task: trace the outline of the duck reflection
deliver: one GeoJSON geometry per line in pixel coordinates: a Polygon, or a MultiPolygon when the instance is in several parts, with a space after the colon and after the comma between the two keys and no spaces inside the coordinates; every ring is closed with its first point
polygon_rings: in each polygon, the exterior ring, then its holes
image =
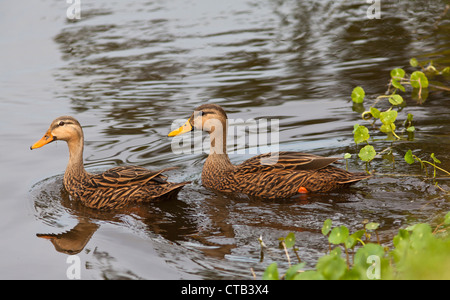
{"type": "MultiPolygon", "coordinates": [[[[231,253],[243,243],[253,243],[258,250],[257,238],[262,234],[267,234],[268,230],[278,232],[292,231],[296,232],[320,230],[298,222],[300,216],[309,213],[301,208],[313,202],[346,202],[350,199],[344,194],[310,195],[287,200],[263,200],[242,195],[224,194],[194,186],[179,194],[178,198],[162,202],[135,206],[112,211],[101,211],[89,208],[76,201],[71,200],[70,196],[62,187],[62,176],[42,181],[33,188],[34,203],[38,218],[43,222],[55,228],[64,227],[60,222],[68,217],[76,220],[77,224],[72,228],[61,233],[38,233],[37,237],[49,240],[53,245],[56,251],[71,255],[79,253],[84,249],[97,230],[106,222],[127,226],[134,226],[129,224],[130,216],[139,222],[139,228],[149,235],[156,234],[173,243],[202,252],[207,257],[222,259],[231,253]]],[[[275,242],[280,235],[272,238],[275,242]]]]}
{"type": "Polygon", "coordinates": [[[86,207],[79,202],[71,199],[69,195],[62,186],[62,177],[58,176],[43,181],[37,184],[32,188],[32,193],[34,198],[34,204],[37,216],[42,222],[56,228],[64,226],[61,222],[68,217],[77,221],[77,224],[72,228],[61,233],[36,233],[37,237],[50,240],[56,251],[72,255],[81,252],[95,233],[103,222],[123,224],[123,220],[125,216],[131,216],[143,223],[147,232],[159,234],[168,240],[175,242],[193,234],[197,231],[196,224],[190,217],[189,211],[192,210],[187,204],[176,199],[167,200],[167,201],[150,205],[136,205],[132,207],[111,211],[100,211],[86,207]]]}
{"type": "Polygon", "coordinates": [[[76,226],[69,230],[69,231],[57,234],[37,234],[37,237],[46,239],[50,240],[54,247],[56,251],[67,254],[72,255],[80,253],[84,248],[92,236],[95,232],[101,225],[96,224],[85,218],[81,218],[76,226]]]}

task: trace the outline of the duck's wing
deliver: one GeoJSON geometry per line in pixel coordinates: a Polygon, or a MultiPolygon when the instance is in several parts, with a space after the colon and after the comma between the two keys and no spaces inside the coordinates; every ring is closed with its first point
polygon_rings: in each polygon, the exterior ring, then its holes
{"type": "Polygon", "coordinates": [[[90,179],[92,184],[98,187],[112,187],[141,185],[145,185],[149,183],[156,184],[163,184],[167,183],[167,177],[161,174],[164,172],[175,168],[168,168],[156,171],[152,171],[142,167],[134,166],[123,166],[110,169],[100,174],[93,175],[90,179]]]}
{"type": "Polygon", "coordinates": [[[236,166],[236,171],[261,172],[280,170],[312,171],[321,169],[335,162],[341,158],[333,157],[324,157],[305,153],[284,151],[284,152],[265,153],[251,158],[236,166]]]}

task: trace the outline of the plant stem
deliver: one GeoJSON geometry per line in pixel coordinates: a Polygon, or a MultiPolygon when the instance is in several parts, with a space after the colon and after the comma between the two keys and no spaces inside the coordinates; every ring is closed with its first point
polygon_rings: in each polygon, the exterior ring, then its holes
{"type": "Polygon", "coordinates": [[[347,269],[348,271],[350,268],[350,263],[349,259],[350,261],[348,250],[346,246],[345,245],[344,243],[345,254],[346,253],[347,269]]]}
{"type": "Polygon", "coordinates": [[[288,253],[286,245],[284,241],[281,241],[281,243],[283,246],[288,262],[290,268],[291,265],[290,258],[288,253]]]}
{"type": "Polygon", "coordinates": [[[421,161],[424,163],[430,164],[431,165],[447,174],[450,175],[450,172],[447,171],[437,166],[436,165],[436,164],[426,161],[421,161]]]}

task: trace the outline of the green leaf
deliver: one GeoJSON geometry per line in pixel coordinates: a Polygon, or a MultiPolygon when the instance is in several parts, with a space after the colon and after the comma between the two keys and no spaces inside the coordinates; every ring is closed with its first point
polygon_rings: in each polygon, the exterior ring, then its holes
{"type": "Polygon", "coordinates": [[[389,99],[389,102],[393,105],[399,105],[403,103],[403,99],[402,96],[395,94],[396,95],[392,95],[389,99]]]}
{"type": "MultiPolygon", "coordinates": [[[[369,243],[364,246],[358,249],[354,257],[354,268],[357,269],[363,270],[363,274],[367,276],[367,272],[370,265],[368,262],[368,258],[372,256],[378,257],[379,261],[382,262],[385,254],[383,247],[381,245],[373,243],[369,243]]],[[[384,274],[379,274],[382,275],[384,274]]]]}
{"type": "Polygon", "coordinates": [[[357,127],[354,133],[354,140],[356,144],[358,144],[366,141],[370,138],[369,131],[365,126],[363,126],[361,125],[357,127]]]}
{"type": "Polygon", "coordinates": [[[356,239],[356,240],[360,240],[363,235],[364,235],[366,231],[364,230],[361,230],[357,231],[350,236],[356,239]]]}
{"type": "Polygon", "coordinates": [[[407,131],[410,132],[414,132],[415,131],[415,127],[413,126],[411,126],[407,128],[407,131]]]}
{"type": "Polygon", "coordinates": [[[302,272],[295,275],[296,276],[291,279],[295,280],[323,280],[325,279],[321,273],[317,271],[310,270],[308,271],[302,272]]]}
{"type": "Polygon", "coordinates": [[[376,152],[373,146],[369,145],[366,146],[360,150],[359,156],[362,161],[369,162],[375,158],[376,152]]]}
{"type": "Polygon", "coordinates": [[[384,124],[380,127],[380,131],[385,133],[389,133],[390,132],[395,131],[396,126],[394,125],[396,124],[392,123],[390,124],[384,124]]]}
{"type": "Polygon", "coordinates": [[[365,95],[365,92],[363,88],[359,86],[353,89],[351,96],[353,102],[358,103],[363,103],[365,95]]]}
{"type": "Polygon", "coordinates": [[[351,154],[349,153],[345,153],[344,158],[344,159],[348,159],[351,158],[351,154]]]}
{"type": "Polygon", "coordinates": [[[285,241],[286,248],[290,248],[294,246],[295,242],[295,234],[292,232],[290,232],[286,237],[284,241],[285,241]]]}
{"type": "Polygon", "coordinates": [[[428,244],[430,240],[434,238],[431,227],[429,224],[423,223],[418,223],[420,224],[415,224],[410,236],[411,242],[411,246],[416,249],[420,249],[428,244]]]}
{"type": "Polygon", "coordinates": [[[332,223],[331,219],[326,219],[324,222],[322,229],[322,234],[326,236],[330,231],[331,229],[332,223]]]}
{"type": "Polygon", "coordinates": [[[431,157],[435,163],[441,163],[441,161],[435,157],[434,152],[433,154],[432,152],[431,157]]]}
{"type": "Polygon", "coordinates": [[[412,164],[416,161],[415,160],[412,154],[412,150],[408,150],[404,157],[405,161],[409,164],[412,164]]]}
{"type": "Polygon", "coordinates": [[[345,245],[349,250],[349,248],[353,248],[358,242],[365,233],[367,231],[363,230],[358,230],[360,231],[357,231],[348,237],[346,241],[345,240],[345,245]]]}
{"type": "Polygon", "coordinates": [[[407,121],[410,122],[414,121],[413,120],[413,115],[410,113],[408,113],[407,117],[407,121]]]}
{"type": "Polygon", "coordinates": [[[262,277],[263,280],[277,280],[279,279],[279,275],[277,267],[277,263],[274,262],[267,267],[262,277]]]}
{"type": "Polygon", "coordinates": [[[450,224],[450,212],[449,212],[445,215],[444,224],[450,224]]]}
{"type": "Polygon", "coordinates": [[[417,67],[419,64],[416,58],[411,58],[410,61],[410,65],[413,67],[417,67]]]}
{"type": "Polygon", "coordinates": [[[347,269],[347,265],[344,259],[340,255],[340,248],[335,248],[330,255],[320,257],[317,263],[316,267],[317,271],[321,273],[325,279],[333,280],[337,280],[341,278],[345,273],[347,269]]]}
{"type": "Polygon", "coordinates": [[[338,227],[334,227],[329,236],[329,242],[332,244],[340,244],[345,242],[349,235],[349,231],[347,227],[345,226],[342,226],[338,227]]]}
{"type": "Polygon", "coordinates": [[[301,263],[294,265],[289,268],[286,272],[285,277],[286,280],[291,280],[295,279],[296,275],[298,275],[300,270],[301,270],[305,267],[305,263],[301,263]]]}
{"type": "Polygon", "coordinates": [[[405,74],[405,71],[404,70],[400,68],[396,68],[396,69],[391,70],[390,74],[391,76],[391,78],[396,79],[396,80],[404,78],[405,74]]]}
{"type": "Polygon", "coordinates": [[[368,222],[365,226],[366,230],[376,230],[379,226],[380,224],[379,223],[371,222],[369,224],[368,222]]]}
{"type": "Polygon", "coordinates": [[[380,115],[380,119],[383,124],[389,125],[395,122],[396,118],[397,118],[398,112],[395,110],[387,110],[389,111],[381,112],[380,115]]]}
{"type": "Polygon", "coordinates": [[[427,88],[429,84],[426,75],[422,72],[420,71],[416,71],[412,73],[410,79],[411,86],[415,88],[421,88],[419,87],[426,88],[427,88]]]}
{"type": "Polygon", "coordinates": [[[447,68],[444,68],[441,72],[442,75],[446,75],[444,76],[450,75],[450,67],[445,67],[447,68]]]}
{"type": "Polygon", "coordinates": [[[371,113],[374,118],[380,118],[380,112],[377,108],[371,107],[370,110],[371,113]]]}
{"type": "Polygon", "coordinates": [[[395,88],[399,89],[404,92],[405,92],[405,87],[398,82],[397,80],[393,79],[392,80],[392,84],[395,88]]]}

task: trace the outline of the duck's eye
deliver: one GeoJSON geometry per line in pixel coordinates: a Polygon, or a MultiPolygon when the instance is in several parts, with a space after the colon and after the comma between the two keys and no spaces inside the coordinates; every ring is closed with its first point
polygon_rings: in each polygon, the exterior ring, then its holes
{"type": "Polygon", "coordinates": [[[60,126],[64,126],[65,123],[62,121],[61,121],[57,124],[60,126]]]}

